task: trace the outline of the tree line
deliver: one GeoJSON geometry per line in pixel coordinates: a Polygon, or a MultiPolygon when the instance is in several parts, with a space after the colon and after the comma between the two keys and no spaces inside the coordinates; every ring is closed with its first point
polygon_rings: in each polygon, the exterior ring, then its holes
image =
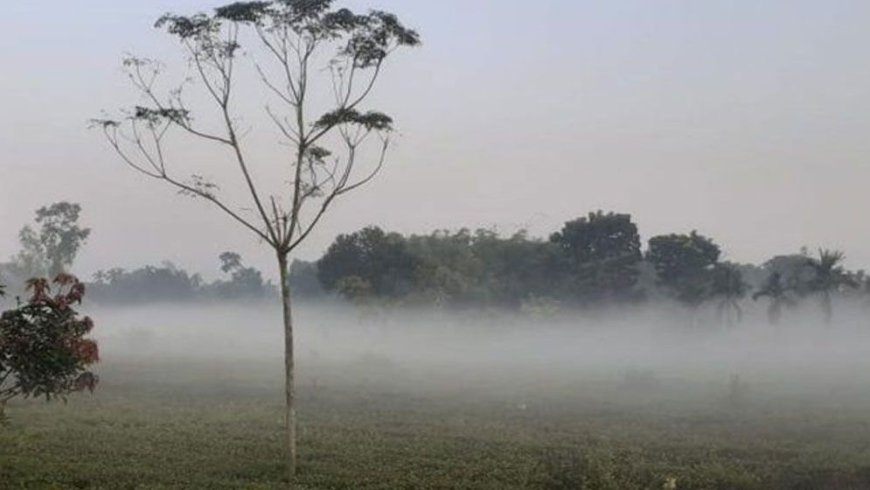
{"type": "Polygon", "coordinates": [[[117,268],[98,271],[87,285],[94,301],[113,304],[124,304],[158,302],[213,301],[247,301],[272,300],[278,297],[278,287],[270,281],[264,279],[261,271],[244,265],[241,255],[235,252],[224,252],[219,256],[220,270],[224,277],[211,282],[205,282],[200,274],[189,272],[170,262],[165,262],[159,266],[149,265],[132,270],[117,268]]]}
{"type": "Polygon", "coordinates": [[[572,308],[627,305],[653,301],[670,300],[693,310],[710,303],[723,323],[734,324],[742,319],[744,300],[767,301],[769,322],[779,322],[783,309],[814,298],[819,303],[826,321],[832,320],[832,297],[861,295],[870,299],[870,281],[863,271],[848,271],[843,267],[843,252],[821,249],[813,256],[805,249],[799,253],[776,255],[762,265],[741,264],[722,260],[722,249],[713,239],[696,232],[666,234],[652,237],[643,249],[638,229],[629,214],[597,211],[565,223],[562,228],[545,239],[533,238],[521,231],[505,238],[490,230],[436,231],[426,235],[405,236],[373,226],[348,234],[339,235],[320,259],[314,263],[298,264],[291,277],[300,284],[311,285],[314,275],[325,292],[337,294],[356,302],[384,302],[421,305],[527,307],[544,303],[572,308]]]}
{"type": "MultiPolygon", "coordinates": [[[[530,237],[524,230],[505,237],[491,230],[443,230],[407,236],[373,226],[337,236],[320,259],[310,262],[296,260],[287,268],[288,283],[295,296],[310,299],[324,299],[337,296],[353,302],[401,306],[540,308],[583,308],[633,305],[656,301],[672,301],[694,311],[703,305],[712,305],[723,323],[734,324],[741,320],[745,301],[766,301],[770,323],[779,323],[784,311],[806,301],[816,301],[826,321],[832,320],[834,297],[860,296],[870,302],[870,278],[862,271],[845,270],[842,252],[821,249],[813,256],[805,249],[799,253],[775,255],[761,265],[741,264],[722,260],[722,248],[712,239],[694,231],[653,236],[644,249],[637,225],[629,214],[597,211],[568,222],[546,239],[530,237]]],[[[245,265],[241,254],[227,251],[218,257],[222,278],[210,282],[169,262],[127,270],[119,268],[98,271],[85,283],[93,302],[116,304],[208,300],[272,300],[278,297],[279,286],[264,278],[260,270],[245,265]]],[[[80,205],[62,201],[36,210],[34,224],[20,229],[21,250],[5,264],[0,264],[0,274],[7,284],[22,284],[31,277],[50,277],[68,271],[92,231],[79,225],[80,205]]]]}
{"type": "MultiPolygon", "coordinates": [[[[264,278],[259,270],[245,265],[241,254],[227,251],[218,257],[222,277],[209,283],[199,274],[191,273],[169,262],[158,265],[147,265],[131,270],[116,268],[97,271],[90,280],[82,283],[88,290],[90,299],[98,303],[126,304],[174,301],[215,300],[259,300],[274,299],[279,295],[277,286],[264,278]]],[[[5,263],[0,263],[0,278],[10,286],[15,296],[25,296],[24,285],[32,278],[53,277],[68,272],[91,233],[91,229],[79,225],[81,207],[78,203],[60,202],[36,209],[34,224],[25,226],[19,232],[20,251],[5,263]]]]}

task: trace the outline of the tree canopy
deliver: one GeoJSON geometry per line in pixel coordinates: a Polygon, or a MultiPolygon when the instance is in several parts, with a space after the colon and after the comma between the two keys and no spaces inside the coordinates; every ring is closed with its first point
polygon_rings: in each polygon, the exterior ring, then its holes
{"type": "Polygon", "coordinates": [[[646,255],[647,259],[655,268],[659,282],[664,287],[679,301],[691,306],[699,306],[707,297],[712,277],[712,272],[721,252],[719,247],[710,239],[693,231],[689,234],[674,234],[657,236],[649,239],[649,247],[646,255]]]}
{"type": "Polygon", "coordinates": [[[22,249],[12,262],[17,277],[25,279],[32,277],[47,275],[53,277],[67,271],[74,261],[79,251],[90,235],[91,229],[81,227],[78,223],[81,212],[80,204],[62,201],[38,209],[35,213],[36,228],[27,225],[20,230],[19,237],[22,249]]]}

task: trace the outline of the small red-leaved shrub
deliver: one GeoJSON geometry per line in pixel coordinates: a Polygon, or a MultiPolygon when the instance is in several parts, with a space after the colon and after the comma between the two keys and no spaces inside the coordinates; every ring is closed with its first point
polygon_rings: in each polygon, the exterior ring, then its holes
{"type": "Polygon", "coordinates": [[[81,303],[85,290],[84,285],[71,275],[61,274],[52,281],[45,279],[31,279],[26,286],[30,296],[27,301],[0,315],[0,418],[7,401],[17,396],[25,398],[43,396],[48,400],[59,397],[63,399],[71,392],[81,390],[85,387],[92,390],[97,378],[86,369],[100,359],[97,343],[86,337],[95,326],[89,317],[81,317],[73,307],[81,303]]]}

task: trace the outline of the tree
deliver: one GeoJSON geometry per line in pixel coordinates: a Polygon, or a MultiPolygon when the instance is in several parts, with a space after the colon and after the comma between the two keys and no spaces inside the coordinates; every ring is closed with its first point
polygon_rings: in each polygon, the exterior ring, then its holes
{"type": "Polygon", "coordinates": [[[243,268],[242,263],[242,259],[240,254],[233,252],[225,252],[219,255],[219,259],[221,262],[221,271],[225,273],[231,273],[235,271],[239,270],[243,268]]]}
{"type": "Polygon", "coordinates": [[[763,287],[753,294],[753,300],[757,301],[760,297],[769,297],[770,301],[767,312],[768,320],[771,325],[777,325],[781,318],[783,306],[794,307],[797,303],[790,293],[795,288],[786,284],[780,272],[772,272],[763,287]]]}
{"type": "Polygon", "coordinates": [[[409,253],[405,238],[397,233],[386,233],[378,227],[368,227],[355,233],[339,235],[317,264],[318,275],[322,284],[327,291],[343,291],[347,288],[339,288],[342,279],[353,277],[355,286],[347,291],[355,291],[359,289],[358,285],[363,282],[367,285],[367,293],[375,296],[397,298],[407,295],[413,290],[418,261],[409,253]]]}
{"type": "Polygon", "coordinates": [[[126,112],[122,118],[93,120],[123,162],[144,175],[172,186],[183,194],[199,198],[215,206],[274,250],[280,275],[285,337],[286,419],[289,475],[292,481],[296,470],[296,430],[292,308],[288,277],[288,256],[308,237],[335,200],[371,181],[382,169],[394,120],[382,112],[362,109],[390,55],[399,47],[420,45],[418,33],[403,26],[395,15],[377,10],[359,15],[347,9],[334,9],[332,0],[276,0],[237,2],[217,8],[212,14],[165,15],[155,24],[177,38],[188,57],[201,94],[211,103],[219,115],[221,130],[216,131],[200,124],[186,98],[187,83],[163,96],[157,87],[162,65],[146,59],[129,57],[124,63],[131,80],[147,102],[126,112]],[[237,85],[245,80],[237,74],[246,58],[263,88],[279,106],[268,105],[265,112],[283,138],[282,145],[293,149],[287,160],[283,191],[265,197],[255,178],[239,110],[237,85]],[[187,178],[172,170],[165,139],[174,131],[225,149],[238,170],[253,211],[245,212],[228,202],[215,183],[197,173],[187,178]],[[322,85],[332,90],[332,107],[311,119],[318,73],[332,78],[322,85]],[[377,153],[368,169],[359,170],[365,142],[377,136],[377,153]],[[245,49],[252,55],[242,58],[242,42],[248,43],[245,49]],[[325,66],[316,66],[326,58],[325,66]]]}
{"type": "Polygon", "coordinates": [[[563,276],[558,246],[552,243],[535,239],[529,239],[524,229],[508,237],[501,237],[492,230],[476,230],[471,243],[471,252],[481,266],[480,283],[489,300],[501,306],[520,308],[527,302],[539,299],[543,302],[550,301],[559,293],[560,279],[563,276]]]}
{"type": "Polygon", "coordinates": [[[841,264],[845,258],[844,252],[820,249],[818,258],[810,258],[806,260],[806,266],[813,271],[813,275],[808,284],[811,291],[819,295],[824,317],[826,324],[830,325],[833,316],[832,301],[832,292],[840,291],[845,287],[856,288],[860,287],[844,269],[841,264]]]}
{"type": "Polygon", "coordinates": [[[165,262],[159,266],[148,265],[137,269],[128,271],[120,268],[113,268],[106,271],[97,271],[94,275],[94,281],[89,284],[91,295],[96,302],[123,303],[171,302],[189,301],[201,294],[202,280],[198,274],[191,274],[169,262],[165,262]]]}
{"type": "Polygon", "coordinates": [[[718,320],[731,328],[736,323],[742,322],[743,314],[739,301],[745,297],[749,287],[744,281],[741,272],[735,265],[726,263],[718,263],[712,268],[710,290],[710,297],[719,300],[716,307],[718,320]]]}
{"type": "Polygon", "coordinates": [[[0,419],[4,416],[5,405],[11,399],[18,396],[27,398],[44,396],[47,400],[65,396],[81,387],[81,380],[89,380],[89,388],[93,389],[96,379],[86,368],[100,359],[96,342],[85,337],[93,329],[93,321],[88,317],[80,317],[72,306],[81,303],[84,293],[84,285],[71,275],[62,274],[53,279],[53,285],[46,279],[30,279],[27,288],[31,295],[27,302],[0,315],[0,419]]]}
{"type": "Polygon", "coordinates": [[[639,274],[638,265],[642,258],[640,238],[637,227],[632,221],[629,214],[604,213],[599,211],[566,223],[561,231],[552,235],[550,240],[561,248],[566,258],[573,290],[591,299],[616,298],[624,298],[629,297],[638,280],[639,274]]]}
{"type": "Polygon", "coordinates": [[[289,280],[291,285],[291,289],[297,297],[315,298],[319,298],[324,295],[324,291],[319,279],[318,274],[317,264],[313,262],[309,262],[297,259],[292,262],[289,273],[289,280]]]}
{"type": "Polygon", "coordinates": [[[38,231],[27,225],[18,233],[22,249],[14,261],[17,275],[24,277],[31,277],[47,275],[54,277],[66,271],[72,264],[80,249],[90,235],[90,229],[78,226],[81,209],[79,204],[64,201],[40,208],[36,212],[35,222],[38,226],[38,231]]]}
{"type": "Polygon", "coordinates": [[[487,232],[479,230],[475,233],[464,228],[454,232],[438,230],[426,235],[413,235],[408,238],[408,244],[411,254],[420,260],[415,279],[420,296],[428,301],[437,305],[451,303],[455,305],[460,303],[471,304],[484,302],[491,297],[484,284],[487,271],[486,265],[474,248],[476,238],[487,232]]]}
{"type": "Polygon", "coordinates": [[[809,258],[804,249],[798,254],[777,255],[768,260],[763,266],[764,270],[770,275],[775,273],[780,275],[781,284],[790,291],[797,297],[802,297],[812,293],[810,289],[810,284],[814,276],[813,269],[807,266],[807,262],[809,258]]]}
{"type": "Polygon", "coordinates": [[[245,267],[240,254],[233,252],[224,252],[219,257],[221,264],[221,271],[230,275],[230,281],[217,281],[214,286],[219,297],[226,299],[250,299],[267,297],[271,285],[265,282],[260,271],[251,267],[245,267]]]}
{"type": "Polygon", "coordinates": [[[646,258],[655,268],[659,284],[668,289],[677,300],[693,308],[697,308],[707,297],[712,277],[711,273],[721,253],[719,247],[710,239],[692,231],[690,235],[676,234],[657,236],[650,239],[646,258]]]}

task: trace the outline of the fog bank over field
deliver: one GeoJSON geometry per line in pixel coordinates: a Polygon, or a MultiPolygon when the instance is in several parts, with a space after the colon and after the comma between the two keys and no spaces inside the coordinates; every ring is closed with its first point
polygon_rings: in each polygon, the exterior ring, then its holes
{"type": "MultiPolygon", "coordinates": [[[[503,311],[376,310],[349,306],[302,303],[297,309],[297,358],[304,379],[322,368],[341,367],[349,377],[360,376],[368,369],[387,371],[398,377],[407,372],[454,373],[457,384],[479,375],[525,373],[532,377],[565,379],[595,376],[629,381],[633,373],[650,385],[662,380],[726,379],[734,373],[750,380],[763,381],[765,393],[808,389],[825,395],[835,392],[854,395],[870,381],[870,328],[867,311],[859,305],[841,304],[834,324],[826,327],[810,305],[793,313],[793,318],[776,327],[765,323],[761,307],[748,312],[745,322],[730,329],[718,325],[710,311],[701,309],[693,326],[686,310],[649,307],[596,314],[568,314],[543,318],[503,311]]],[[[159,365],[165,361],[222,365],[238,370],[250,365],[274,365],[275,375],[280,375],[283,338],[278,305],[159,306],[90,310],[98,325],[95,331],[105,363],[128,362],[159,365]]]]}

